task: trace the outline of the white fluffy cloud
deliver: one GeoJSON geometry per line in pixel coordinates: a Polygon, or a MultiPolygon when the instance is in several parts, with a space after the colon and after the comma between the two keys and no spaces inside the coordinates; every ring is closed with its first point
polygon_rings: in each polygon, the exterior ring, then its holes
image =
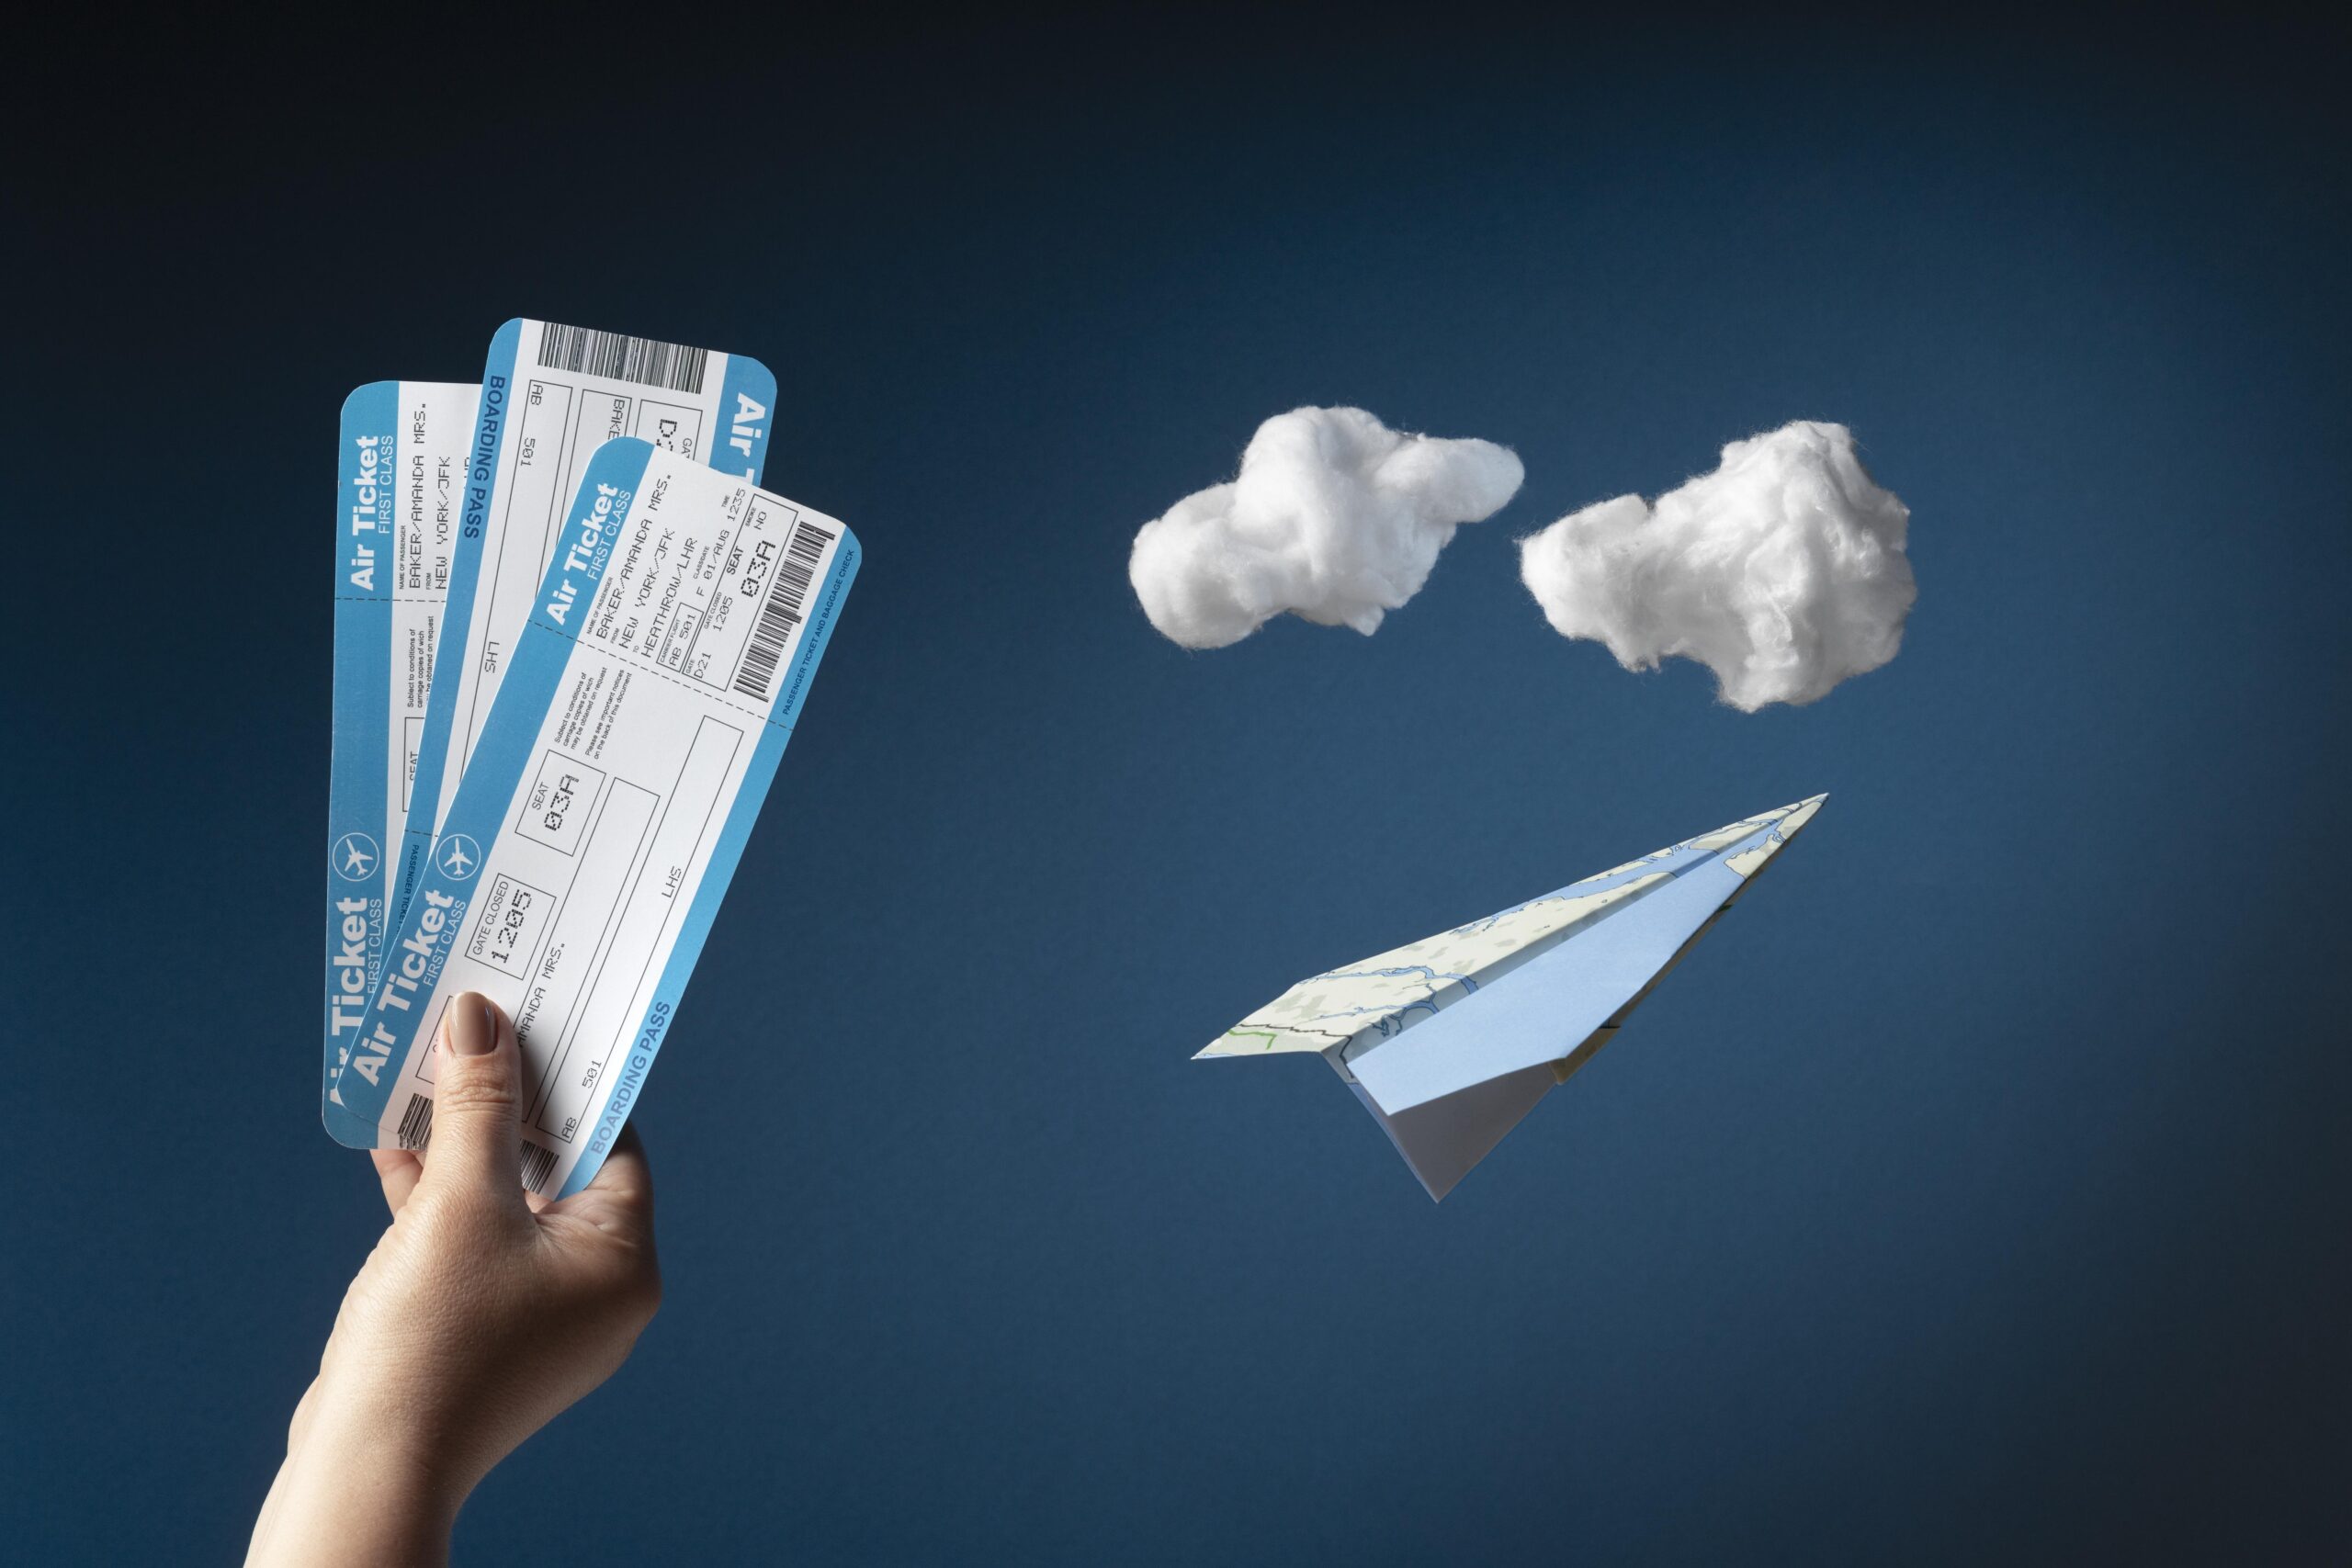
{"type": "Polygon", "coordinates": [[[1437,438],[1393,431],[1366,411],[1351,408],[1303,408],[1265,420],[1247,446],[1237,479],[1190,494],[1137,533],[1130,560],[1130,581],[1154,626],[1188,649],[1232,645],[1285,610],[1320,625],[1346,625],[1366,635],[1419,592],[1458,524],[1484,520],[1510,501],[1524,477],[1521,462],[1510,449],[1483,440],[1437,438]]]}
{"type": "Polygon", "coordinates": [[[1521,577],[1555,630],[1566,637],[1598,639],[1629,670],[1653,669],[1667,657],[1691,657],[1715,672],[1724,702],[1750,713],[1768,704],[1816,701],[1847,677],[1873,670],[1894,659],[1917,591],[1905,547],[1909,510],[1865,472],[1845,425],[1801,421],[1724,447],[1720,468],[1660,496],[1653,506],[1630,494],[1589,506],[1521,541],[1521,577]]]}

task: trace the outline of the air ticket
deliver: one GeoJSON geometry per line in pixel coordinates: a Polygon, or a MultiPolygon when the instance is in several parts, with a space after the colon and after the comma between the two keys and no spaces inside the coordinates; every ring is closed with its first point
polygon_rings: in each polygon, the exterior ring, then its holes
{"type": "Polygon", "coordinates": [[[383,380],[356,389],[343,404],[335,529],[334,694],[326,910],[325,1072],[331,1085],[378,979],[388,919],[413,885],[421,852],[401,860],[403,831],[457,539],[467,449],[474,434],[477,386],[383,380]]]}
{"type": "Polygon", "coordinates": [[[775,382],[757,360],[616,333],[519,319],[507,321],[492,338],[468,466],[458,549],[413,789],[421,806],[407,825],[409,846],[421,857],[452,803],[531,611],[532,599],[548,566],[580,475],[599,446],[612,437],[632,436],[756,483],[763,473],[775,382]]]}
{"type": "Polygon", "coordinates": [[[639,439],[606,442],[591,459],[429,864],[387,949],[387,963],[326,1120],[338,1139],[356,1145],[420,1146],[430,1135],[438,1029],[449,1001],[469,989],[489,996],[515,1018],[525,1056],[523,1182],[533,1190],[571,1193],[590,1181],[639,1093],[785,747],[860,558],[856,539],[838,522],[639,439]]]}

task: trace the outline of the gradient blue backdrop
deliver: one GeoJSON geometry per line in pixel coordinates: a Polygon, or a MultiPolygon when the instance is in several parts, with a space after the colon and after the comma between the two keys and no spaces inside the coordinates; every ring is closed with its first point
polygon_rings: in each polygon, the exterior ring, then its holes
{"type": "Polygon", "coordinates": [[[343,1287],[382,1221],[368,1169],[316,1125],[316,921],[327,739],[331,444],[343,392],[375,378],[470,378],[495,324],[522,312],[755,352],[783,380],[770,481],[855,524],[869,558],[639,1118],[659,1173],[668,1303],[627,1371],[503,1468],[463,1517],[461,1559],[1148,1562],[2344,1560],[2352,1544],[2342,776],[2347,740],[2346,186],[2328,39],[2273,30],[2125,37],[2016,20],[1967,38],[1843,28],[1529,25],[1425,18],[1330,35],[1166,17],[668,54],[626,36],[528,61],[527,101],[492,107],[480,62],[388,115],[352,95],[352,58],[94,58],[17,170],[6,487],[6,1201],[0,1212],[0,1528],[17,1562],[220,1560],[238,1551],[343,1287]],[[1808,837],[1571,1089],[1550,1100],[1439,1209],[1317,1063],[1191,1064],[1189,1053],[1295,979],[1815,790],[1833,797],[1808,837]],[[1691,666],[1638,677],[1550,632],[1516,581],[1513,537],[1588,502],[1709,468],[1721,442],[1800,416],[1847,421],[1912,512],[1920,602],[1899,660],[1808,709],[1737,715],[1691,666]],[[1374,638],[1289,622],[1209,656],[1157,638],[1124,581],[1135,526],[1231,468],[1258,419],[1305,401],[1363,404],[1398,426],[1511,443],[1529,481],[1374,638]],[[422,228],[400,182],[476,198],[422,228]],[[711,130],[665,131],[701,93],[711,130]]]}

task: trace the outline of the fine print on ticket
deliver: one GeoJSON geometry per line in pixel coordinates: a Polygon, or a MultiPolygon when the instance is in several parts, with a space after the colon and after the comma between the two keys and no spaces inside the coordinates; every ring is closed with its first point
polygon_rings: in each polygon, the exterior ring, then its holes
{"type": "Polygon", "coordinates": [[[330,1087],[354,1038],[379,976],[387,926],[414,882],[422,854],[400,855],[458,533],[467,450],[475,430],[479,388],[473,385],[383,380],[353,390],[342,408],[336,536],[333,739],[327,880],[324,1070],[330,1087]]]}
{"type": "Polygon", "coordinates": [[[619,436],[638,437],[684,458],[758,483],[762,475],[776,386],[773,375],[755,359],[612,333],[517,318],[498,329],[487,356],[438,665],[416,771],[416,795],[423,804],[407,826],[412,848],[422,858],[452,804],[553,556],[580,476],[601,444],[619,436]]]}
{"type": "Polygon", "coordinates": [[[339,1140],[360,1146],[421,1146],[430,1135],[438,1030],[449,1001],[469,989],[485,994],[515,1019],[524,1052],[523,1183],[532,1190],[569,1194],[592,1180],[641,1089],[780,759],[859,560],[857,541],[842,524],[642,439],[608,441],[591,458],[432,856],[387,949],[387,960],[326,1121],[339,1140]]]}

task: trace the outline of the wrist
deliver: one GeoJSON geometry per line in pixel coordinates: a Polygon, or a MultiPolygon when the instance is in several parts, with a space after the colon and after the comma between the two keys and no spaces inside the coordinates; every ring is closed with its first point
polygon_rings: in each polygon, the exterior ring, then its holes
{"type": "Polygon", "coordinates": [[[322,1388],[322,1399],[299,1444],[290,1450],[280,1478],[277,1517],[256,1562],[313,1564],[369,1563],[433,1564],[447,1562],[449,1535],[473,1481],[449,1472],[446,1455],[435,1453],[428,1435],[370,1402],[335,1397],[322,1388]]]}

